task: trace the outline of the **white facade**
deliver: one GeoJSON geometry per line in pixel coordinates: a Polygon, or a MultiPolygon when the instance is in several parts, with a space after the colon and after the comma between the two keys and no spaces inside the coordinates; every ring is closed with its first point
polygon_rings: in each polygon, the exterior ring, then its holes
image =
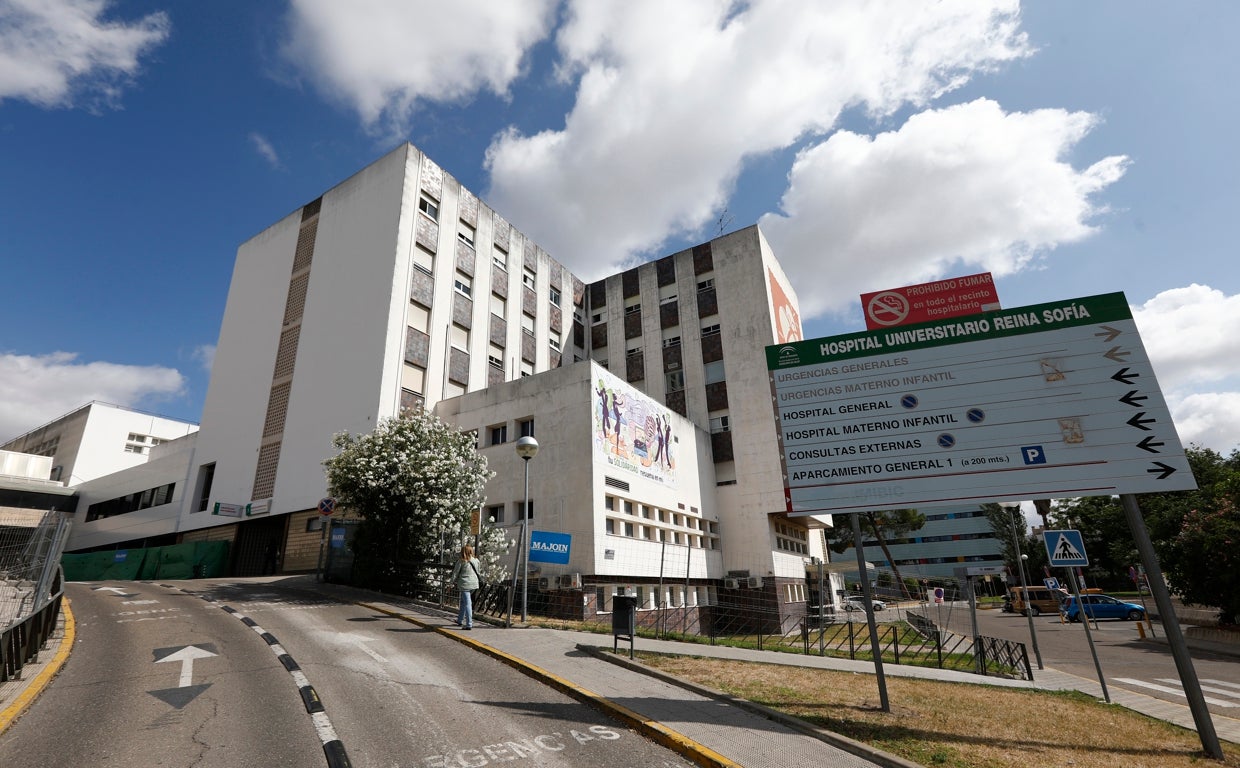
{"type": "Polygon", "coordinates": [[[180,438],[198,431],[198,425],[166,418],[129,408],[95,401],[1,445],[0,450],[48,456],[53,459],[49,477],[72,487],[84,482],[146,463],[154,448],[164,442],[180,438]]]}
{"type": "Polygon", "coordinates": [[[543,448],[529,467],[536,526],[573,535],[573,561],[560,570],[604,579],[671,577],[708,580],[753,577],[770,586],[773,601],[785,586],[803,584],[811,557],[824,558],[820,519],[787,519],[765,346],[801,338],[796,295],[757,226],[744,229],[587,286],[407,143],[239,246],[203,415],[203,428],[185,450],[139,475],[123,474],[83,489],[86,506],[176,481],[175,497],[166,504],[90,521],[79,513],[71,549],[110,545],[171,533],[198,538],[228,526],[276,535],[281,516],[313,511],[328,491],[323,467],[335,432],[366,433],[404,407],[427,407],[464,428],[479,430],[481,448],[499,474],[487,489],[490,507],[502,505],[507,525],[519,518],[521,466],[510,445],[530,418],[543,448]],[[608,432],[597,393],[600,381],[627,401],[641,401],[646,431],[608,432]],[[507,426],[504,443],[489,444],[492,426],[507,426]],[[222,517],[249,504],[252,517],[222,517]]]}
{"type": "MultiPolygon", "coordinates": [[[[957,568],[972,565],[1004,566],[1003,543],[995,535],[989,520],[979,506],[975,504],[932,508],[922,511],[927,521],[922,528],[888,544],[891,557],[902,578],[940,577],[953,578],[957,568]]],[[[867,535],[863,540],[865,559],[877,567],[885,570],[893,568],[875,539],[867,535]]],[[[855,550],[851,548],[834,558],[842,563],[855,563],[855,550]]]]}

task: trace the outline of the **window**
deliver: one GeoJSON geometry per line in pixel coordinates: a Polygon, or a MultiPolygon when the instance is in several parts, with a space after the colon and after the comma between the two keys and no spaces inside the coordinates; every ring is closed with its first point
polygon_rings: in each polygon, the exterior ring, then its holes
{"type": "Polygon", "coordinates": [[[712,434],[730,432],[730,415],[722,415],[709,418],[710,430],[712,434]]]}
{"type": "Polygon", "coordinates": [[[506,318],[506,299],[493,293],[490,298],[490,305],[491,313],[496,316],[502,318],[506,318]]]}
{"type": "Polygon", "coordinates": [[[427,333],[429,326],[430,309],[416,302],[411,302],[409,314],[409,325],[415,329],[424,333],[427,333]]]}
{"type": "Polygon", "coordinates": [[[454,285],[456,292],[468,298],[472,298],[472,278],[457,271],[455,276],[454,285]]]}
{"type": "Polygon", "coordinates": [[[424,196],[419,199],[419,210],[424,214],[434,221],[438,221],[438,216],[439,210],[438,203],[427,197],[424,196]]]}
{"type": "Polygon", "coordinates": [[[505,505],[503,504],[489,506],[485,508],[484,517],[484,522],[488,522],[500,524],[505,523],[505,505]]]}
{"type": "Polygon", "coordinates": [[[494,355],[488,355],[488,363],[491,367],[503,370],[503,359],[494,355]]]}
{"type": "Polygon", "coordinates": [[[678,296],[675,294],[660,297],[660,303],[665,305],[666,304],[674,303],[678,300],[678,296]]]}
{"type": "Polygon", "coordinates": [[[470,331],[458,325],[453,324],[450,329],[450,346],[463,351],[468,351],[469,347],[470,331]]]}
{"type": "Polygon", "coordinates": [[[701,329],[701,335],[704,337],[720,334],[720,328],[719,324],[711,324],[713,325],[706,326],[701,329]]]}
{"type": "Polygon", "coordinates": [[[534,437],[534,421],[531,417],[531,419],[522,420],[518,422],[519,430],[519,437],[534,437]]]}
{"type": "Polygon", "coordinates": [[[666,388],[668,392],[675,392],[684,390],[684,372],[678,370],[666,373],[666,388]]]}
{"type": "Polygon", "coordinates": [[[635,531],[634,524],[630,522],[624,522],[624,536],[629,537],[635,537],[635,531]]]}
{"type": "Polygon", "coordinates": [[[425,376],[426,372],[425,368],[407,363],[403,366],[402,375],[402,388],[409,391],[420,395],[425,393],[425,376]]]}
{"type": "Polygon", "coordinates": [[[460,241],[472,248],[475,247],[475,243],[476,231],[474,227],[462,221],[459,225],[457,236],[460,241]]]}
{"type": "Polygon", "coordinates": [[[725,380],[726,376],[725,372],[724,361],[721,360],[708,363],[704,366],[705,380],[706,385],[721,382],[725,380]]]}
{"type": "Polygon", "coordinates": [[[714,289],[714,282],[713,278],[708,278],[697,282],[697,290],[700,292],[706,291],[714,289]]]}
{"type": "Polygon", "coordinates": [[[428,275],[433,275],[434,259],[434,255],[420,245],[414,248],[414,257],[413,262],[416,269],[428,275]]]}
{"type": "Polygon", "coordinates": [[[605,532],[608,534],[615,534],[616,530],[616,521],[608,517],[605,521],[605,532]]]}
{"type": "Polygon", "coordinates": [[[550,303],[556,306],[561,306],[561,292],[556,288],[552,287],[550,290],[550,303]]]}
{"type": "Polygon", "coordinates": [[[605,321],[605,312],[600,311],[592,314],[591,317],[591,324],[596,325],[601,323],[605,321]]]}
{"type": "Polygon", "coordinates": [[[638,314],[641,310],[641,306],[640,301],[626,306],[625,309],[625,314],[628,315],[638,314]]]}
{"type": "Polygon", "coordinates": [[[526,266],[523,270],[522,281],[525,286],[531,289],[536,289],[536,272],[526,266]]]}
{"type": "Polygon", "coordinates": [[[489,427],[490,438],[489,445],[498,445],[507,442],[507,424],[502,424],[489,427]]]}
{"type": "Polygon", "coordinates": [[[663,347],[667,348],[679,346],[681,345],[681,337],[678,335],[674,336],[670,336],[663,339],[663,347]]]}
{"type": "Polygon", "coordinates": [[[631,358],[642,355],[643,350],[641,346],[636,346],[626,350],[626,356],[631,358]]]}
{"type": "Polygon", "coordinates": [[[560,335],[554,331],[549,332],[549,344],[552,349],[556,351],[561,351],[561,342],[560,335]]]}
{"type": "Polygon", "coordinates": [[[535,334],[535,318],[523,312],[521,322],[523,332],[532,336],[535,334]]]}
{"type": "Polygon", "coordinates": [[[522,360],[520,367],[520,376],[525,377],[532,376],[534,372],[532,363],[522,360]]]}
{"type": "Polygon", "coordinates": [[[605,496],[605,509],[609,511],[614,511],[616,507],[615,506],[616,497],[609,495],[605,496]]]}
{"type": "Polygon", "coordinates": [[[503,252],[497,249],[493,254],[493,264],[498,268],[507,272],[507,265],[506,261],[507,255],[503,252]]]}
{"type": "Polygon", "coordinates": [[[624,511],[626,514],[633,515],[635,514],[634,507],[634,503],[629,500],[624,500],[623,505],[624,511]]]}
{"type": "Polygon", "coordinates": [[[201,466],[198,473],[198,499],[197,512],[205,511],[208,507],[209,500],[212,489],[215,464],[212,463],[201,466]]]}

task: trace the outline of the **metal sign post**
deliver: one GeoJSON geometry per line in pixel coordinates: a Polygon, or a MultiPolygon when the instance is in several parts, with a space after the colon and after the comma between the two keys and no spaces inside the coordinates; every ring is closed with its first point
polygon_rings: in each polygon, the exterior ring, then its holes
{"type": "Polygon", "coordinates": [[[873,607],[872,594],[863,549],[859,514],[852,514],[851,516],[855,551],[856,555],[867,622],[869,631],[880,700],[880,707],[883,712],[890,712],[890,706],[887,692],[881,652],[881,644],[878,637],[873,607]]]}
{"type": "Polygon", "coordinates": [[[1146,572],[1152,596],[1158,609],[1189,706],[1205,752],[1212,759],[1223,761],[1224,757],[1216,731],[1197,677],[1155,553],[1135,496],[1130,494],[1123,494],[1120,498],[1146,572]]]}

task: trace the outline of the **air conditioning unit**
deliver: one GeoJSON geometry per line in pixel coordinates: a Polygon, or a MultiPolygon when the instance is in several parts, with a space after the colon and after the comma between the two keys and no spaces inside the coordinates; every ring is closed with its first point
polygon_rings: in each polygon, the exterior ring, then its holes
{"type": "Polygon", "coordinates": [[[550,590],[550,583],[551,581],[549,577],[539,577],[536,581],[538,591],[545,592],[550,590]]]}
{"type": "Polygon", "coordinates": [[[582,589],[581,573],[573,573],[571,574],[563,574],[557,577],[557,586],[562,589],[582,589]]]}
{"type": "Polygon", "coordinates": [[[727,589],[739,589],[739,581],[734,578],[729,578],[724,580],[724,587],[727,589]]]}
{"type": "Polygon", "coordinates": [[[755,588],[760,589],[763,585],[763,581],[762,577],[752,576],[747,579],[747,586],[750,588],[755,588]]]}
{"type": "Polygon", "coordinates": [[[673,371],[678,370],[682,367],[680,362],[669,362],[666,366],[666,371],[673,371]]]}

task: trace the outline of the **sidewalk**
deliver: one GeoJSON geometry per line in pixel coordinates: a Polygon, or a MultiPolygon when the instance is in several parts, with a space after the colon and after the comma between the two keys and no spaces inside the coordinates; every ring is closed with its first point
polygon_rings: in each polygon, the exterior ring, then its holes
{"type": "MultiPolygon", "coordinates": [[[[461,631],[451,624],[454,614],[386,595],[335,585],[316,583],[312,580],[297,584],[439,632],[460,641],[621,720],[646,736],[682,754],[696,765],[751,768],[813,766],[915,768],[910,762],[757,705],[672,678],[633,660],[611,653],[613,639],[610,635],[541,628],[504,628],[477,621],[472,632],[461,631]]],[[[873,674],[873,664],[853,660],[636,638],[637,650],[873,674]]],[[[963,672],[885,664],[887,676],[1006,687],[1080,691],[1101,699],[1099,682],[1051,669],[1035,670],[1035,681],[988,677],[963,672]]],[[[67,656],[72,623],[66,633],[58,632],[40,654],[40,663],[28,666],[22,680],[0,685],[0,733],[35,697],[67,656]]],[[[1196,729],[1188,707],[1110,686],[1111,701],[1135,711],[1191,729],[1196,729]]],[[[1218,737],[1240,744],[1240,720],[1212,715],[1218,737]]],[[[61,612],[72,622],[70,611],[61,612]]]]}
{"type": "MultiPolygon", "coordinates": [[[[500,659],[613,714],[660,742],[668,743],[645,724],[669,728],[684,739],[685,748],[678,750],[701,765],[781,766],[857,764],[831,761],[829,749],[864,759],[861,765],[910,766],[907,761],[756,705],[667,676],[639,662],[612,653],[613,639],[608,635],[557,629],[493,627],[476,621],[473,632],[460,631],[452,625],[453,614],[382,595],[355,592],[348,597],[362,605],[435,630],[500,659]],[[771,748],[785,740],[753,739],[753,731],[778,731],[799,735],[795,754],[771,748]],[[801,753],[801,739],[817,741],[801,753]],[[725,762],[711,762],[709,754],[723,758],[725,762]]],[[[641,651],[701,656],[868,674],[874,674],[873,664],[854,660],[637,638],[634,646],[641,651]]],[[[1034,671],[1034,681],[979,676],[965,672],[888,664],[883,666],[887,676],[925,679],[968,684],[1048,690],[1077,690],[1102,699],[1100,683],[1050,668],[1034,671]]],[[[1109,686],[1111,702],[1194,731],[1195,725],[1189,707],[1109,686]]],[[[1212,715],[1218,738],[1240,744],[1240,720],[1212,715]]]]}

